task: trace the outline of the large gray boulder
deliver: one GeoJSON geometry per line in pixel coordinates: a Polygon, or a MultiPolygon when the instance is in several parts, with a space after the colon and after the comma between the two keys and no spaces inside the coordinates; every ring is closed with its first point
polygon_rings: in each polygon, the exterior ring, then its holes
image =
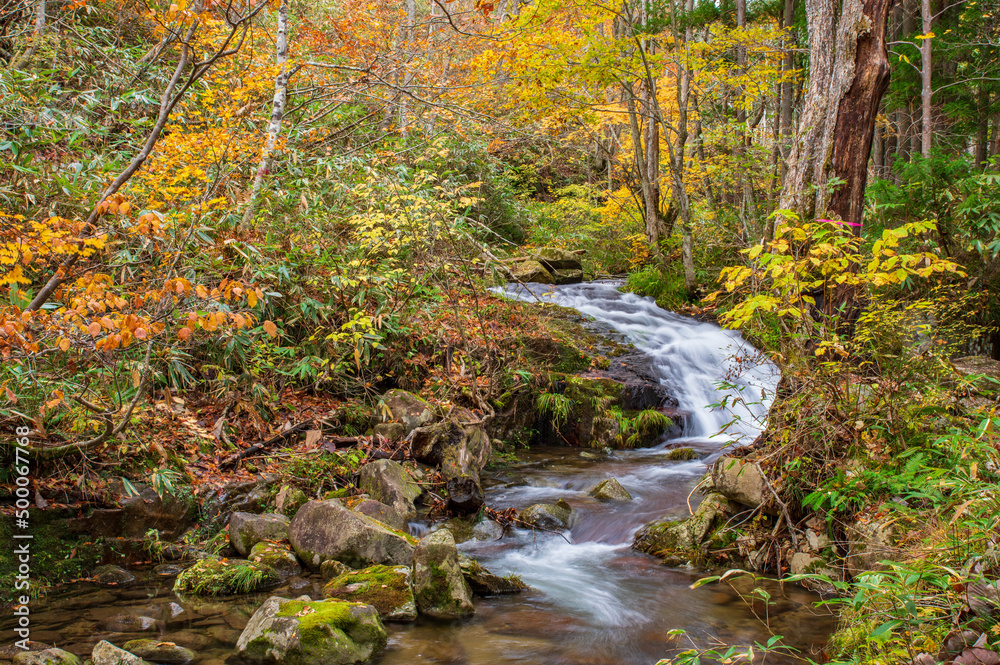
{"type": "Polygon", "coordinates": [[[289,538],[296,554],[309,568],[318,569],[324,560],[335,559],[353,567],[359,568],[375,564],[402,565],[409,564],[412,559],[413,547],[408,536],[369,517],[350,510],[339,500],[310,501],[300,509],[290,524],[289,538]]]}
{"type": "Polygon", "coordinates": [[[426,425],[434,420],[434,409],[432,405],[420,397],[410,392],[400,389],[393,389],[386,392],[381,399],[385,415],[385,420],[400,423],[404,426],[406,435],[414,429],[426,425]]]}
{"type": "Polygon", "coordinates": [[[370,498],[364,498],[359,501],[356,497],[352,497],[345,500],[345,504],[353,511],[372,518],[396,530],[405,530],[407,519],[398,507],[389,505],[370,498]]]}
{"type": "Polygon", "coordinates": [[[369,605],[338,600],[311,601],[307,595],[295,600],[271,596],[253,615],[237,641],[236,652],[240,659],[252,665],[270,663],[285,665],[347,665],[367,662],[387,644],[387,634],[375,608],[369,605]]]}
{"type": "Polygon", "coordinates": [[[56,648],[52,648],[39,651],[23,651],[13,656],[13,665],[81,665],[81,661],[79,657],[69,652],[56,648]]]}
{"type": "Polygon", "coordinates": [[[241,555],[246,556],[257,543],[264,541],[281,541],[287,539],[290,520],[286,515],[275,513],[256,514],[245,512],[235,512],[230,516],[229,525],[229,537],[230,543],[241,555]]]}
{"type": "Polygon", "coordinates": [[[371,605],[377,609],[383,621],[407,622],[414,621],[418,615],[411,583],[412,570],[410,566],[383,566],[379,565],[355,571],[348,571],[331,580],[323,589],[323,596],[327,598],[336,598],[371,605]]]}
{"type": "Polygon", "coordinates": [[[413,563],[414,568],[413,581],[414,595],[420,612],[439,619],[456,619],[472,615],[475,609],[471,599],[471,591],[462,572],[458,553],[452,533],[446,529],[439,529],[421,540],[414,552],[413,563]]]}
{"type": "Polygon", "coordinates": [[[394,508],[405,518],[413,518],[416,514],[414,501],[421,494],[421,490],[401,463],[392,460],[382,459],[367,464],[360,469],[358,486],[372,498],[394,508]]]}
{"type": "Polygon", "coordinates": [[[565,269],[576,270],[580,270],[582,266],[579,254],[565,249],[550,247],[543,247],[534,251],[531,258],[541,263],[549,270],[565,269]]]}

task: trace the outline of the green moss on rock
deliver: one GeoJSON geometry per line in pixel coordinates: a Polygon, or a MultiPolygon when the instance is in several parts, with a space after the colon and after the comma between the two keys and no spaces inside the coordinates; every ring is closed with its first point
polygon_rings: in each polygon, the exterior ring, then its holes
{"type": "Polygon", "coordinates": [[[377,609],[381,618],[387,621],[412,621],[416,619],[417,612],[410,580],[411,572],[410,566],[392,566],[376,565],[362,570],[347,572],[333,579],[324,587],[323,594],[325,598],[336,598],[371,605],[377,609]]]}
{"type": "Polygon", "coordinates": [[[262,563],[236,559],[225,559],[217,557],[209,557],[196,563],[177,576],[173,591],[178,594],[215,595],[228,595],[254,592],[279,581],[280,577],[274,569],[262,563]]]}

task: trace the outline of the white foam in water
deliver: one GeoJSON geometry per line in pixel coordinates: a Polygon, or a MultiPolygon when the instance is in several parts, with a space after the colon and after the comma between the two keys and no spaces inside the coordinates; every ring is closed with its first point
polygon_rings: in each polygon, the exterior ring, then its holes
{"type": "Polygon", "coordinates": [[[757,352],[739,333],[663,310],[650,298],[618,291],[619,282],[590,282],[576,285],[554,286],[537,284],[513,285],[494,291],[511,298],[526,301],[544,300],[574,309],[623,333],[634,346],[651,356],[661,382],[678,401],[680,410],[691,412],[684,437],[695,439],[715,438],[720,444],[730,441],[749,444],[762,430],[780,376],[777,367],[765,359],[756,357],[757,352]],[[738,357],[752,357],[736,371],[738,357]]]}

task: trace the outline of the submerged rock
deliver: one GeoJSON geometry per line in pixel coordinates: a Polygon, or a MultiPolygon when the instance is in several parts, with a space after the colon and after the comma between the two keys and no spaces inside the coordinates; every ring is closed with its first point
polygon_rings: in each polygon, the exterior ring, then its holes
{"type": "Polygon", "coordinates": [[[256,514],[244,512],[235,512],[230,516],[229,525],[229,537],[230,543],[240,554],[245,556],[255,544],[264,541],[277,541],[286,540],[288,536],[289,518],[283,514],[273,513],[256,514]]]}
{"type": "Polygon", "coordinates": [[[589,495],[600,500],[605,500],[627,502],[633,499],[632,495],[623,487],[617,479],[611,478],[602,481],[589,492],[589,495]]]}
{"type": "Polygon", "coordinates": [[[261,563],[237,559],[224,559],[217,557],[211,557],[199,561],[176,577],[173,591],[178,594],[213,595],[228,595],[254,592],[279,581],[280,577],[274,569],[261,563]]]}
{"type": "Polygon", "coordinates": [[[129,571],[117,566],[111,565],[102,565],[94,569],[92,574],[95,582],[102,585],[109,586],[123,586],[134,582],[136,579],[135,575],[129,571]]]}
{"type": "Polygon", "coordinates": [[[299,562],[289,545],[266,542],[259,542],[253,546],[248,558],[252,562],[260,563],[272,569],[283,578],[299,574],[302,570],[299,562]]]}
{"type": "Polygon", "coordinates": [[[51,648],[39,651],[23,651],[13,656],[13,665],[81,665],[81,661],[79,657],[69,652],[56,648],[51,648]]]}
{"type": "Polygon", "coordinates": [[[519,515],[519,520],[532,527],[547,530],[564,530],[569,528],[572,515],[572,510],[568,503],[561,500],[555,504],[535,504],[523,510],[519,515]]]}
{"type": "Polygon", "coordinates": [[[311,601],[307,596],[294,600],[271,596],[254,614],[240,636],[236,646],[237,655],[245,662],[253,664],[273,663],[283,665],[347,665],[367,662],[387,644],[387,634],[375,608],[369,605],[338,600],[311,601]]]}
{"type": "Polygon", "coordinates": [[[194,651],[170,642],[164,642],[148,639],[140,639],[127,642],[123,645],[124,650],[151,662],[169,665],[178,664],[182,665],[195,659],[197,655],[194,651]]]}
{"type": "Polygon", "coordinates": [[[414,501],[422,492],[421,488],[417,485],[402,464],[393,460],[381,459],[365,465],[359,471],[359,487],[372,498],[393,508],[405,519],[416,515],[414,501]]]}
{"type": "Polygon", "coordinates": [[[409,564],[412,559],[413,547],[408,536],[364,515],[349,510],[340,500],[333,499],[324,501],[311,501],[301,508],[292,521],[289,536],[293,548],[301,560],[311,568],[319,568],[323,561],[335,559],[351,566],[362,567],[374,564],[399,565],[409,564]]]}
{"type": "Polygon", "coordinates": [[[407,566],[386,566],[376,565],[361,570],[347,572],[331,580],[323,589],[323,597],[328,598],[336,598],[371,605],[377,609],[382,620],[387,621],[405,622],[414,621],[418,615],[411,583],[411,568],[407,566]]]}
{"type": "Polygon", "coordinates": [[[133,632],[142,632],[152,630],[156,627],[156,619],[146,616],[142,616],[130,614],[121,614],[113,616],[102,621],[99,625],[105,630],[112,632],[119,632],[124,633],[133,632]]]}
{"type": "Polygon", "coordinates": [[[699,454],[691,448],[675,448],[668,451],[663,457],[668,460],[680,460],[684,461],[697,459],[699,454]]]}
{"type": "Polygon", "coordinates": [[[415,599],[420,612],[439,619],[456,619],[472,615],[475,609],[471,599],[471,590],[466,582],[460,566],[459,557],[453,536],[447,529],[440,529],[420,540],[412,558],[414,563],[413,586],[415,599]]]}

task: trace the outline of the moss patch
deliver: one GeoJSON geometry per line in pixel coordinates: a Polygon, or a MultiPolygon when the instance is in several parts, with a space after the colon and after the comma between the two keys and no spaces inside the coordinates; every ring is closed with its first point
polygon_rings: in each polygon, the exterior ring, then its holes
{"type": "Polygon", "coordinates": [[[358,571],[352,571],[336,577],[325,586],[323,592],[324,597],[335,598],[367,604],[376,608],[382,618],[394,620],[415,620],[416,612],[414,598],[410,585],[410,567],[377,565],[358,571]]]}
{"type": "Polygon", "coordinates": [[[197,562],[178,576],[174,586],[174,592],[179,594],[188,593],[200,595],[227,595],[249,593],[277,582],[280,578],[272,568],[261,563],[242,560],[230,560],[212,557],[197,562]]]}
{"type": "Polygon", "coordinates": [[[298,631],[304,651],[329,640],[333,631],[339,632],[347,639],[353,642],[363,644],[380,642],[384,647],[386,636],[379,621],[372,622],[363,620],[365,604],[337,600],[315,601],[306,601],[293,600],[282,604],[275,616],[284,617],[294,617],[298,623],[298,631]]]}

